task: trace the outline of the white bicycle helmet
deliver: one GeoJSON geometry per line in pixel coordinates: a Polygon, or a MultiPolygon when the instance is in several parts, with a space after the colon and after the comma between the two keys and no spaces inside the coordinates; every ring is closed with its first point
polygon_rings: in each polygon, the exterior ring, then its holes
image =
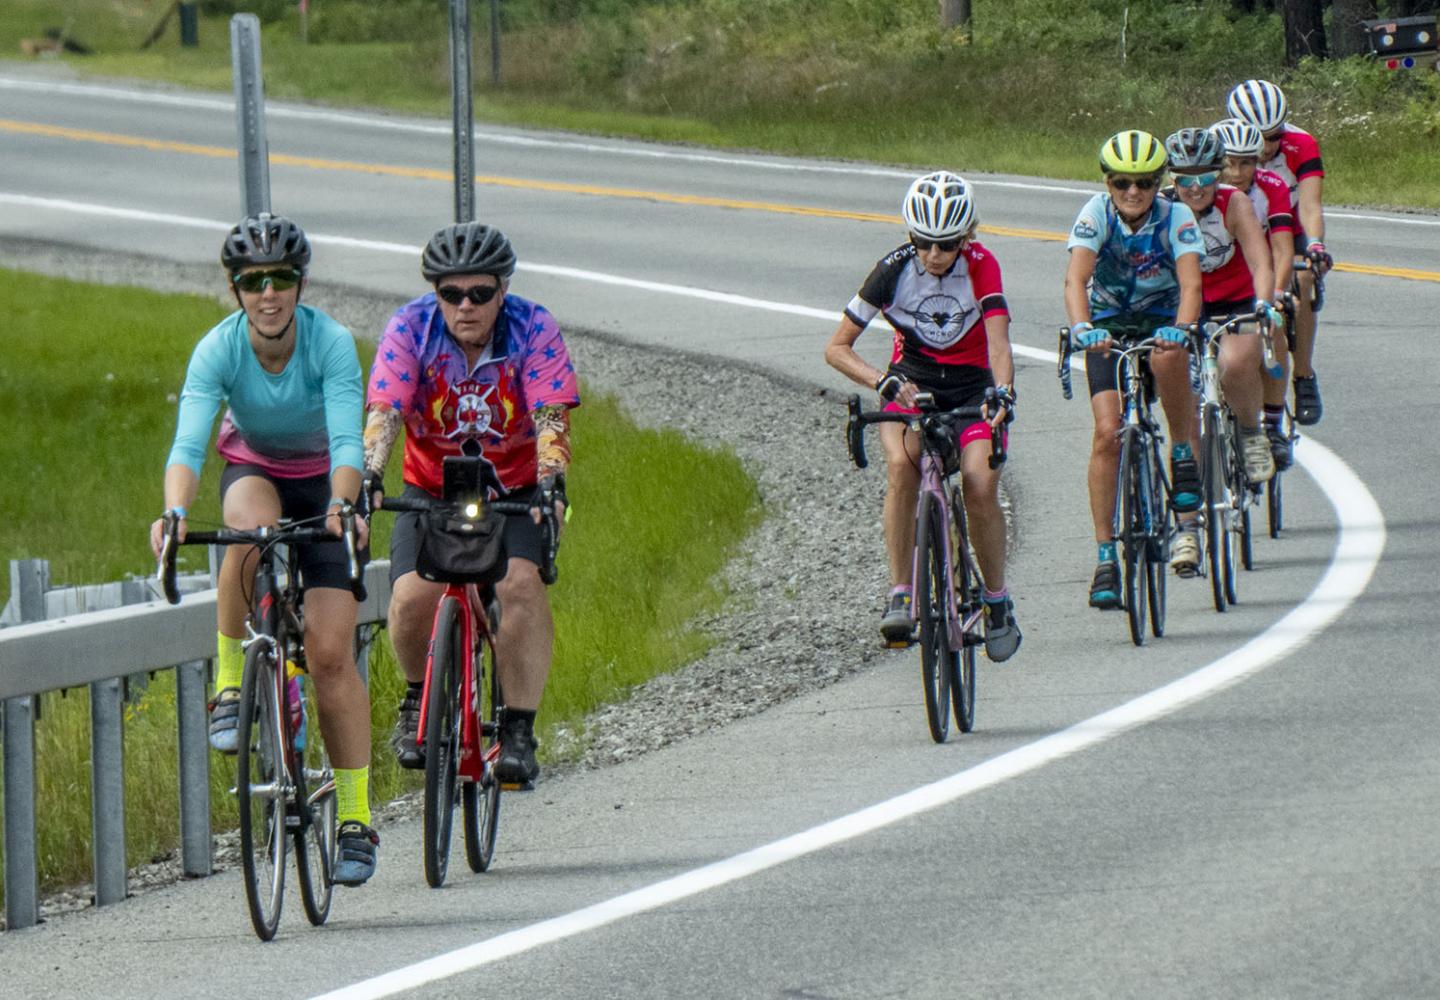
{"type": "Polygon", "coordinates": [[[1264,80],[1252,79],[1237,85],[1228,96],[1226,106],[1231,116],[1247,121],[1264,133],[1273,132],[1284,124],[1288,114],[1288,106],[1282,91],[1274,84],[1264,80]]]}
{"type": "Polygon", "coordinates": [[[1210,131],[1220,137],[1227,155],[1242,156],[1258,156],[1262,153],[1263,137],[1259,129],[1245,120],[1237,118],[1227,118],[1210,126],[1210,131]]]}
{"type": "Polygon", "coordinates": [[[902,206],[902,214],[905,224],[911,232],[930,239],[942,240],[965,236],[974,230],[977,220],[974,202],[967,181],[949,171],[938,171],[918,178],[909,187],[902,206]]]}

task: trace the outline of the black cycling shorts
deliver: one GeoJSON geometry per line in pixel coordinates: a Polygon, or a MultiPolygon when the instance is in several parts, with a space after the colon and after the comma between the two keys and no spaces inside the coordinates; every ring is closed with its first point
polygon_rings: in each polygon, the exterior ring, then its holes
{"type": "Polygon", "coordinates": [[[1208,302],[1204,303],[1202,309],[1202,320],[1209,322],[1223,322],[1234,316],[1253,312],[1254,300],[1250,299],[1241,300],[1208,302]]]}
{"type": "MultiPolygon", "coordinates": [[[[419,540],[420,513],[404,512],[396,515],[390,539],[390,580],[392,584],[402,576],[415,571],[419,540]]],[[[536,524],[529,515],[505,515],[504,537],[507,559],[522,558],[540,567],[544,565],[544,539],[542,525],[536,524]]],[[[401,499],[439,499],[439,497],[407,482],[401,495],[401,499]]],[[[520,489],[512,492],[505,500],[524,502],[533,497],[533,490],[520,489]]]]}
{"type": "MultiPolygon", "coordinates": [[[[301,478],[278,477],[257,465],[227,463],[222,473],[220,484],[221,503],[232,485],[243,478],[256,476],[264,479],[273,486],[280,500],[282,517],[293,521],[297,521],[325,514],[332,496],[330,476],[326,474],[301,478]]],[[[338,539],[333,542],[300,546],[297,555],[303,588],[328,588],[350,590],[349,569],[344,543],[338,539]]],[[[357,554],[362,571],[369,560],[368,546],[357,554]]],[[[315,526],[323,528],[323,522],[315,522],[315,526]]]]}
{"type": "MultiPolygon", "coordinates": [[[[1132,342],[1147,339],[1160,327],[1174,324],[1174,318],[1161,316],[1131,316],[1093,321],[1094,327],[1109,330],[1112,340],[1118,343],[1132,342]]],[[[1087,380],[1091,397],[1105,391],[1118,391],[1117,366],[1118,354],[1113,350],[1103,353],[1085,352],[1087,380]]],[[[1147,364],[1144,368],[1148,381],[1149,373],[1147,364]]]]}

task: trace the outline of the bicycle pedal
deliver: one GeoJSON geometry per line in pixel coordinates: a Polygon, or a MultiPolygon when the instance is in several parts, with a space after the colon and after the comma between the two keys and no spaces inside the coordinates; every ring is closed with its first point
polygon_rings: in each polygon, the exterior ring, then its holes
{"type": "Polygon", "coordinates": [[[502,792],[529,792],[535,790],[535,782],[527,781],[522,783],[513,783],[501,782],[499,787],[502,792]]]}
{"type": "Polygon", "coordinates": [[[984,639],[982,635],[966,632],[962,638],[963,647],[972,647],[979,646],[984,644],[984,639]]]}
{"type": "Polygon", "coordinates": [[[883,644],[883,648],[899,650],[907,649],[913,644],[913,640],[908,639],[904,640],[885,640],[883,644]]]}

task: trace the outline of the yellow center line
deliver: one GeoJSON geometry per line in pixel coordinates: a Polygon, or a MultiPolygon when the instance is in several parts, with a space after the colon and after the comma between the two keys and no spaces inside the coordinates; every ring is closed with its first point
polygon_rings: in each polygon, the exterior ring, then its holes
{"type": "MultiPolygon", "coordinates": [[[[477,175],[474,179],[477,185],[696,206],[899,225],[894,215],[846,211],[769,202],[517,178],[494,175],[477,175]]],[[[237,154],[234,149],[1,119],[0,131],[224,159],[234,158],[237,154]]],[[[451,171],[286,155],[271,152],[270,163],[311,169],[451,182],[453,178],[451,171]]],[[[1335,270],[1361,274],[1440,283],[1440,272],[1353,263],[1336,263],[1335,270]]],[[[1067,237],[1066,233],[1003,226],[981,225],[978,230],[989,235],[1062,243],[1067,237]]]]}

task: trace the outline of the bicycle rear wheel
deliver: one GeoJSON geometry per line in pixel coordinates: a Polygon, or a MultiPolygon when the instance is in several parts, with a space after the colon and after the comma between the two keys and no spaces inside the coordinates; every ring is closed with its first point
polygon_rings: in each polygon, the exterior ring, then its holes
{"type": "Polygon", "coordinates": [[[962,734],[973,731],[976,687],[976,666],[979,645],[983,643],[983,624],[979,615],[983,615],[980,583],[968,554],[968,540],[963,503],[960,492],[956,489],[951,496],[951,511],[957,530],[957,546],[954,558],[955,588],[959,616],[962,624],[974,618],[974,625],[963,631],[961,649],[950,658],[954,671],[950,680],[950,694],[955,721],[962,734]]]}
{"type": "Polygon", "coordinates": [[[246,653],[241,690],[236,786],[242,862],[248,910],[255,933],[264,942],[274,938],[282,908],[288,835],[287,820],[289,793],[285,759],[287,734],[277,694],[277,664],[269,642],[254,641],[246,653]]]}
{"type": "Polygon", "coordinates": [[[950,683],[953,670],[946,621],[948,602],[944,547],[948,541],[942,512],[933,495],[922,494],[917,530],[917,575],[914,605],[919,622],[923,686],[927,719],[932,740],[942,744],[948,737],[950,710],[950,683]]]}
{"type": "Polygon", "coordinates": [[[1241,564],[1245,570],[1252,571],[1254,567],[1253,562],[1253,537],[1250,505],[1248,498],[1241,512],[1240,547],[1241,564]]]}
{"type": "Polygon", "coordinates": [[[493,773],[492,768],[499,737],[498,712],[500,700],[493,645],[487,644],[487,678],[483,686],[488,689],[487,702],[482,713],[484,721],[481,727],[480,748],[485,774],[480,782],[467,781],[462,786],[462,797],[465,843],[467,862],[472,871],[477,873],[486,871],[492,862],[497,835],[500,800],[500,786],[493,773]]]}
{"type": "Polygon", "coordinates": [[[1206,555],[1214,605],[1218,613],[1228,609],[1225,593],[1222,552],[1227,534],[1224,522],[1224,483],[1226,474],[1218,408],[1207,405],[1204,409],[1202,429],[1202,449],[1204,458],[1203,483],[1206,555]]]}
{"type": "MultiPolygon", "coordinates": [[[[301,766],[296,778],[297,790],[296,801],[304,804],[300,829],[295,832],[296,864],[303,908],[310,923],[317,926],[325,922],[329,914],[333,892],[333,871],[337,851],[336,796],[333,773],[317,724],[307,726],[306,746],[297,752],[301,766]]],[[[307,709],[309,719],[318,719],[313,700],[307,709]]]]}
{"type": "Polygon", "coordinates": [[[458,758],[461,714],[460,693],[462,672],[468,663],[467,651],[462,648],[462,605],[453,597],[444,597],[437,612],[429,671],[429,686],[425,732],[425,778],[423,824],[423,857],[426,880],[431,887],[442,887],[447,874],[458,779],[458,758]]]}

